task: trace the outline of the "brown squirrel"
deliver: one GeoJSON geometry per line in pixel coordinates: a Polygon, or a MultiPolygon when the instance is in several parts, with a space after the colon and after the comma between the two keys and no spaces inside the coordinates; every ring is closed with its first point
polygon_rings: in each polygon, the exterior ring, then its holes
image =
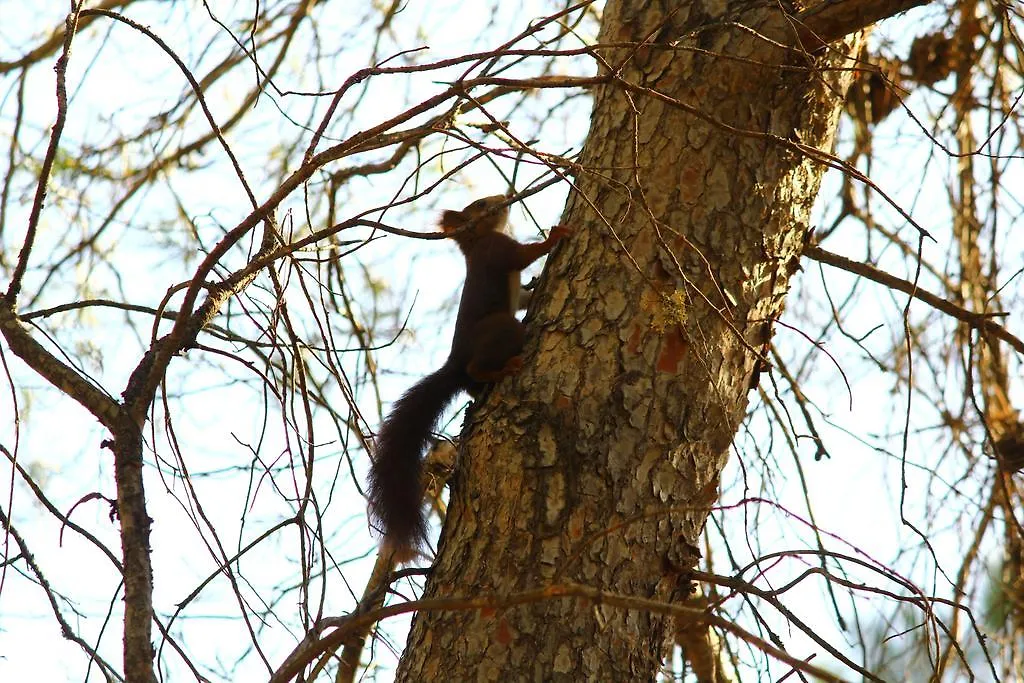
{"type": "Polygon", "coordinates": [[[441,414],[461,389],[476,397],[484,385],[516,372],[522,365],[521,353],[524,343],[524,324],[515,318],[520,290],[520,271],[550,250],[570,232],[564,225],[554,227],[545,241],[523,244],[503,233],[508,215],[508,196],[496,195],[476,200],[460,211],[444,210],[440,222],[441,230],[456,241],[466,260],[466,275],[449,356],[443,366],[411,387],[395,404],[382,425],[376,440],[376,454],[368,478],[369,513],[372,525],[383,534],[382,551],[391,554],[397,563],[412,559],[426,536],[426,521],[422,504],[422,456],[441,414]]]}

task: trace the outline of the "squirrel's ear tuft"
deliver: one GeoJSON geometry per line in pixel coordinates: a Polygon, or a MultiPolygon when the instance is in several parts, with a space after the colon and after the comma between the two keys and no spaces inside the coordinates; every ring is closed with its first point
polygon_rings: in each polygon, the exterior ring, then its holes
{"type": "Polygon", "coordinates": [[[439,225],[444,232],[450,232],[460,227],[466,223],[466,217],[462,211],[446,210],[442,214],[439,223],[439,225]]]}

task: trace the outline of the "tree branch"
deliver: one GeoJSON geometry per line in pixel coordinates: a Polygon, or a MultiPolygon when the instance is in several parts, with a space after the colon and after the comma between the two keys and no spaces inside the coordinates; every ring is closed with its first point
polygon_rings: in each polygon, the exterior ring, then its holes
{"type": "Polygon", "coordinates": [[[33,338],[21,323],[9,302],[0,299],[0,332],[13,352],[38,374],[63,393],[79,403],[109,429],[113,429],[120,415],[120,407],[114,399],[88,381],[74,368],[64,363],[33,338]]]}
{"type": "Polygon", "coordinates": [[[797,22],[798,36],[803,47],[809,50],[816,50],[847,35],[866,28],[882,20],[916,7],[928,4],[932,0],[826,0],[798,13],[795,18],[797,22]]]}
{"type": "Polygon", "coordinates": [[[813,675],[825,681],[842,681],[839,677],[820,668],[813,666],[712,612],[646,598],[613,593],[576,583],[565,583],[504,595],[479,595],[467,597],[436,598],[416,600],[388,606],[367,612],[356,612],[346,617],[322,619],[316,626],[316,631],[334,627],[334,631],[320,639],[311,631],[270,678],[271,683],[284,683],[293,679],[320,654],[335,648],[352,634],[379,620],[401,614],[429,610],[471,610],[504,609],[515,606],[555,599],[570,598],[581,599],[597,605],[609,605],[623,609],[644,611],[672,616],[689,622],[709,625],[730,633],[770,656],[799,670],[813,675]]]}
{"type": "MultiPolygon", "coordinates": [[[[62,25],[54,30],[45,40],[20,58],[10,61],[0,61],[0,74],[31,66],[43,60],[65,42],[67,36],[66,25],[62,25]]],[[[98,6],[103,9],[113,9],[131,4],[135,0],[108,0],[98,6]]],[[[82,17],[78,25],[79,30],[91,24],[94,19],[82,17]]]]}
{"type": "Polygon", "coordinates": [[[816,246],[808,246],[803,254],[812,259],[847,271],[874,281],[907,294],[987,334],[1006,342],[1020,354],[1024,356],[1024,341],[1011,333],[1005,328],[992,321],[991,316],[1004,314],[994,313],[978,313],[965,309],[950,302],[917,286],[913,283],[896,277],[870,265],[849,259],[816,246]]]}
{"type": "Polygon", "coordinates": [[[12,306],[17,299],[34,242],[40,216],[47,192],[47,187],[66,119],[67,109],[66,72],[70,54],[72,41],[77,27],[82,3],[80,2],[68,16],[65,22],[66,28],[62,52],[54,68],[56,75],[56,87],[57,113],[39,176],[35,194],[29,215],[25,238],[5,297],[12,306]]]}
{"type": "Polygon", "coordinates": [[[58,605],[58,596],[46,578],[22,536],[0,507],[0,525],[14,540],[20,552],[20,556],[27,565],[39,586],[46,596],[64,638],[79,645],[89,658],[97,664],[107,681],[124,680],[112,666],[87,642],[73,629],[61,611],[58,605]]]}

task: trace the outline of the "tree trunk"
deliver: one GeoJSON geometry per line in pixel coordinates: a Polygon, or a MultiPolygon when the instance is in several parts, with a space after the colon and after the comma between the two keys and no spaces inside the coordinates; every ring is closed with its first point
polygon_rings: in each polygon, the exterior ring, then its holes
{"type": "MultiPolygon", "coordinates": [[[[506,594],[571,581],[616,594],[676,603],[688,596],[687,571],[696,564],[698,538],[718,491],[719,476],[758,374],[755,367],[780,313],[809,228],[809,215],[824,167],[797,147],[830,150],[849,74],[846,54],[855,54],[858,38],[812,56],[774,45],[763,37],[793,43],[792,23],[773,6],[728,16],[705,14],[700,4],[632,0],[607,3],[600,42],[648,41],[642,49],[600,49],[608,70],[622,77],[596,89],[590,134],[565,221],[575,232],[552,257],[531,315],[527,368],[497,386],[469,418],[448,516],[425,598],[506,594]]],[[[501,610],[434,611],[417,614],[399,672],[399,680],[651,680],[658,673],[672,629],[667,616],[568,598],[554,598],[501,610]]]]}

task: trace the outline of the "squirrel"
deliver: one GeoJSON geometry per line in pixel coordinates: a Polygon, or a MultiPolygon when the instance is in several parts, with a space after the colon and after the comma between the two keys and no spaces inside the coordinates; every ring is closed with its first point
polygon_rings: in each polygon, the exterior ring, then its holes
{"type": "Polygon", "coordinates": [[[567,227],[558,224],[544,241],[524,244],[503,233],[507,221],[509,196],[495,195],[474,201],[460,211],[444,210],[440,220],[440,230],[455,240],[466,261],[466,276],[456,320],[450,353],[441,368],[419,381],[396,402],[377,435],[375,456],[367,479],[370,523],[383,535],[381,550],[399,564],[413,559],[426,537],[426,519],[423,508],[422,457],[441,414],[461,389],[477,397],[485,385],[512,374],[522,366],[521,352],[525,341],[524,324],[515,318],[520,291],[520,271],[548,252],[570,232],[567,227]]]}

